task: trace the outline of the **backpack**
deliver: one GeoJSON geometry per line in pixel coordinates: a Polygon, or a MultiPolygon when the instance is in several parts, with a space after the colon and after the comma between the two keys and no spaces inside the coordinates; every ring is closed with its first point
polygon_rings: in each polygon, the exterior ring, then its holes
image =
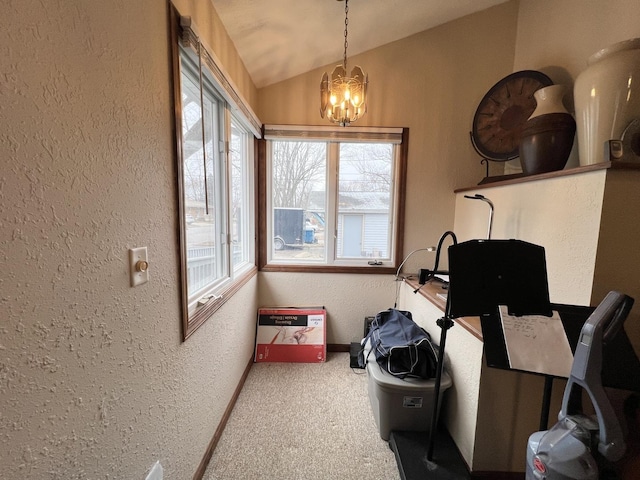
{"type": "Polygon", "coordinates": [[[399,378],[404,378],[408,376],[426,379],[435,378],[437,369],[438,347],[433,345],[430,334],[413,322],[411,312],[394,309],[389,309],[378,313],[371,324],[371,328],[362,342],[366,349],[368,341],[370,348],[366,358],[363,356],[359,358],[361,368],[365,368],[369,355],[373,352],[377,362],[383,370],[399,378]]]}

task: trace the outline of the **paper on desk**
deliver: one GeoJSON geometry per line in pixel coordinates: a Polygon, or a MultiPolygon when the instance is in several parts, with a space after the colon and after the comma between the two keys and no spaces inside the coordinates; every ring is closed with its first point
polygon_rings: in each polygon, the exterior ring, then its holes
{"type": "Polygon", "coordinates": [[[570,374],[573,360],[573,355],[561,320],[558,312],[554,311],[551,317],[540,315],[513,316],[508,314],[508,308],[504,306],[499,306],[501,321],[509,360],[511,368],[526,371],[568,378],[570,374]]]}

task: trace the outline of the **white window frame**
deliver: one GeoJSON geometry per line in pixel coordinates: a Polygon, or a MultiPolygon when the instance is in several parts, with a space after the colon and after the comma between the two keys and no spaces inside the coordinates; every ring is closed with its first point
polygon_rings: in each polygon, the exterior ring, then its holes
{"type": "MultiPolygon", "coordinates": [[[[240,132],[241,138],[240,152],[241,162],[240,180],[242,185],[240,204],[244,213],[240,218],[240,239],[234,239],[235,230],[230,224],[230,241],[232,250],[231,255],[232,259],[231,263],[234,276],[241,275],[247,271],[255,268],[255,193],[253,188],[255,179],[254,160],[254,146],[251,133],[244,125],[243,121],[237,115],[230,112],[228,116],[229,120],[228,130],[231,136],[234,129],[240,132]],[[238,259],[235,258],[235,251],[233,250],[236,245],[240,246],[242,257],[238,259]]],[[[231,142],[229,142],[228,154],[229,176],[229,204],[232,209],[234,205],[234,192],[232,183],[233,177],[233,155],[231,142]]],[[[233,214],[229,211],[229,222],[233,221],[233,214]]]]}

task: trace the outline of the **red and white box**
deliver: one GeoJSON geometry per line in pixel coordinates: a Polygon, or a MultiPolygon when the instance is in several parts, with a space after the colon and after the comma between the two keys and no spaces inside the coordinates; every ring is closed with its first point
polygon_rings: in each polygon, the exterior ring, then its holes
{"type": "Polygon", "coordinates": [[[258,309],[258,319],[256,335],[255,362],[281,362],[320,363],[326,361],[326,311],[324,307],[267,307],[258,309]]]}

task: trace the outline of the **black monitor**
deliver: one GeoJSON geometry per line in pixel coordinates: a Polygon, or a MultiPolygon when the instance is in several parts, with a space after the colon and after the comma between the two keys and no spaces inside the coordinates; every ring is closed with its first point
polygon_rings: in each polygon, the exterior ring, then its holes
{"type": "Polygon", "coordinates": [[[450,319],[465,316],[478,316],[496,313],[498,305],[506,305],[511,315],[552,315],[549,297],[545,255],[545,251],[543,247],[519,240],[472,240],[449,246],[449,289],[448,298],[450,319]]]}

